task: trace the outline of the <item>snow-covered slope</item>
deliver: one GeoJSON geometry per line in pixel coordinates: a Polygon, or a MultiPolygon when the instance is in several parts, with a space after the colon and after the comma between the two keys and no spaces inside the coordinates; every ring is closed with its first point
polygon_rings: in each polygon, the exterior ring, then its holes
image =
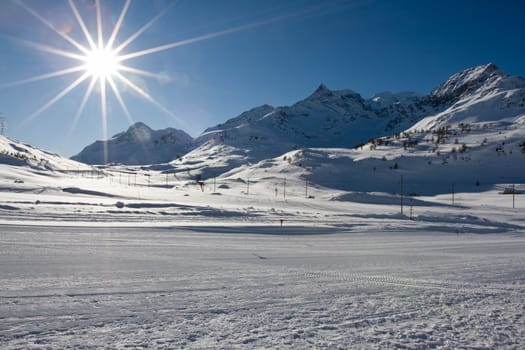
{"type": "Polygon", "coordinates": [[[72,159],[88,164],[118,163],[132,165],[165,163],[177,158],[190,150],[193,141],[192,137],[183,131],[172,128],[157,130],[153,130],[143,123],[139,122],[129,127],[127,131],[118,134],[108,141],[98,141],[86,147],[78,154],[72,157],[72,159]],[[107,147],[107,159],[105,156],[105,147],[107,147]]]}
{"type": "Polygon", "coordinates": [[[356,149],[340,148],[309,148],[292,151],[278,157],[261,161],[250,166],[238,167],[224,174],[224,178],[232,180],[241,179],[269,183],[281,183],[286,178],[289,185],[319,187],[337,191],[398,193],[402,191],[406,195],[432,195],[456,192],[478,192],[497,187],[501,189],[511,188],[512,184],[525,184],[525,128],[521,125],[491,127],[490,132],[482,127],[450,128],[433,132],[410,132],[379,138],[356,149]]]}
{"type": "MultiPolygon", "coordinates": [[[[261,181],[280,182],[285,176],[290,183],[307,181],[311,185],[340,191],[399,192],[401,176],[404,180],[404,192],[416,194],[434,194],[451,192],[453,187],[460,191],[476,191],[502,184],[525,183],[525,79],[508,75],[492,64],[464,70],[453,76],[426,96],[410,93],[379,93],[367,101],[351,90],[332,91],[322,85],[310,96],[289,107],[260,106],[207,130],[191,144],[191,137],[182,138],[172,129],[156,132],[139,123],[108,141],[109,160],[137,164],[135,156],[154,164],[141,170],[149,171],[147,178],[158,175],[168,183],[171,177],[180,182],[215,178],[240,183],[261,181]],[[180,145],[183,138],[185,150],[195,147],[188,153],[174,150],[175,145],[180,145]],[[120,156],[118,161],[111,155],[120,156]]],[[[53,169],[53,161],[42,156],[45,152],[26,158],[9,154],[28,147],[4,141],[3,163],[53,169]]],[[[86,148],[83,154],[93,156],[94,160],[84,162],[102,163],[103,144],[99,142],[86,148]]],[[[63,166],[62,160],[54,160],[56,169],[75,165],[63,166]]],[[[137,170],[122,169],[126,174],[137,170]]]]}
{"type": "Polygon", "coordinates": [[[195,140],[196,148],[172,164],[188,171],[199,174],[203,177],[213,176],[241,165],[255,163],[261,160],[275,157],[295,149],[314,147],[353,147],[370,139],[406,129],[430,113],[435,111],[426,98],[415,93],[382,93],[366,101],[356,92],[349,90],[333,91],[321,84],[309,97],[291,106],[275,107],[264,105],[245,112],[238,116],[224,123],[208,129],[195,140]]]}
{"type": "Polygon", "coordinates": [[[82,170],[90,170],[91,167],[75,161],[64,158],[57,154],[42,150],[27,144],[12,140],[4,136],[0,136],[0,166],[10,166],[29,169],[33,171],[59,171],[82,170]]]}
{"type": "MultiPolygon", "coordinates": [[[[476,159],[479,164],[491,163],[496,169],[513,160],[500,158],[496,163],[491,152],[483,153],[477,148],[499,150],[496,154],[502,155],[501,148],[505,144],[519,154],[525,139],[522,126],[525,122],[525,79],[508,75],[491,63],[457,73],[426,96],[408,92],[395,94],[387,92],[380,93],[367,100],[351,90],[331,91],[323,84],[309,97],[289,107],[274,107],[266,105],[252,109],[222,124],[206,130],[196,141],[198,147],[177,161],[171,163],[176,172],[183,172],[191,177],[214,177],[231,170],[234,174],[237,167],[255,164],[266,159],[278,159],[290,151],[311,148],[356,148],[347,165],[339,164],[342,168],[352,167],[355,171],[354,157],[360,160],[382,158],[404,158],[402,164],[413,158],[414,173],[421,175],[420,159],[426,159],[422,164],[448,162],[442,158],[448,153],[457,152],[455,158],[476,159]],[[383,147],[389,148],[385,155],[376,152],[383,147]],[[465,153],[468,148],[469,156],[460,153],[465,153]],[[389,138],[384,135],[397,135],[389,138]],[[419,143],[423,146],[415,147],[419,143]]],[[[454,170],[464,173],[475,171],[471,164],[454,170]]],[[[377,169],[376,165],[368,166],[358,171],[366,175],[372,169],[377,169]]],[[[430,171],[427,183],[437,174],[440,181],[442,173],[430,171]]],[[[487,181],[493,183],[495,174],[491,173],[487,181]]]]}
{"type": "Polygon", "coordinates": [[[269,178],[280,179],[286,177],[300,181],[310,181],[312,185],[341,190],[400,193],[402,177],[404,182],[403,191],[407,194],[432,194],[456,191],[477,191],[500,184],[509,186],[514,183],[525,183],[525,79],[508,75],[492,64],[468,69],[453,76],[427,96],[423,97],[411,94],[394,95],[386,93],[376,95],[367,103],[389,115],[397,114],[402,125],[419,113],[411,113],[410,109],[430,111],[434,108],[439,111],[424,118],[406,131],[374,139],[353,148],[318,148],[306,147],[236,168],[223,175],[228,179],[269,178]]]}
{"type": "Polygon", "coordinates": [[[429,98],[448,107],[438,113],[430,115],[414,125],[411,130],[430,130],[442,127],[463,124],[496,122],[501,123],[518,123],[523,124],[525,120],[525,78],[510,76],[493,64],[488,64],[463,71],[454,75],[444,83],[433,90],[429,98]]]}
{"type": "Polygon", "coordinates": [[[415,94],[389,94],[389,99],[378,97],[368,100],[363,99],[358,93],[350,90],[332,91],[322,84],[308,97],[292,106],[275,108],[268,105],[264,105],[243,113],[239,116],[215,127],[208,129],[195,141],[200,144],[211,141],[245,149],[256,158],[262,153],[266,155],[279,154],[300,147],[352,147],[371,138],[384,135],[388,131],[401,131],[426,114],[426,108],[416,108],[416,104],[423,104],[423,98],[415,94]],[[401,116],[406,117],[408,123],[395,122],[401,116]]]}
{"type": "Polygon", "coordinates": [[[4,192],[9,193],[13,192],[33,195],[37,193],[42,193],[47,191],[62,192],[62,188],[69,188],[77,186],[72,183],[67,184],[62,181],[65,177],[77,178],[87,174],[99,174],[97,170],[88,165],[64,158],[56,154],[42,150],[29,145],[0,136],[0,193],[4,192]]]}

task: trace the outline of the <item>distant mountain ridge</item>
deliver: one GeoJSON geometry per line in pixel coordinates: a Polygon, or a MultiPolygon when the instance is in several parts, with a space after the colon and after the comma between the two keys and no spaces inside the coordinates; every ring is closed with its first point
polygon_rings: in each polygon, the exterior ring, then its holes
{"type": "Polygon", "coordinates": [[[427,95],[408,92],[398,93],[383,92],[368,99],[351,90],[332,91],[322,84],[308,97],[291,106],[275,107],[264,105],[245,112],[239,116],[207,130],[195,140],[196,148],[184,156],[182,160],[172,162],[173,166],[203,177],[213,176],[241,166],[280,156],[295,149],[318,148],[353,148],[383,136],[399,134],[405,131],[430,131],[447,126],[458,128],[458,124],[465,124],[481,121],[490,121],[500,131],[499,121],[512,124],[518,129],[525,121],[525,79],[509,75],[491,63],[457,72],[427,95]]]}
{"type": "Polygon", "coordinates": [[[153,130],[142,122],[138,122],[129,127],[127,131],[117,134],[107,141],[98,141],[86,147],[79,153],[70,159],[89,164],[94,164],[117,163],[131,165],[154,164],[169,162],[177,157],[182,155],[192,149],[193,138],[184,131],[172,128],[168,128],[160,130],[153,130]],[[105,148],[107,151],[107,159],[105,155],[105,148]]]}
{"type": "Polygon", "coordinates": [[[206,129],[195,141],[196,148],[184,157],[188,162],[193,163],[192,168],[200,167],[197,160],[203,152],[211,162],[218,157],[228,157],[219,162],[222,168],[231,168],[246,163],[251,163],[267,158],[272,158],[294,149],[313,147],[338,147],[349,148],[373,138],[402,131],[411,126],[425,116],[434,112],[435,108],[422,96],[416,93],[408,92],[398,94],[384,93],[366,101],[360,94],[350,90],[331,90],[322,83],[311,95],[291,106],[275,107],[268,105],[263,105],[250,110],[217,126],[206,129]]]}
{"type": "Polygon", "coordinates": [[[200,145],[211,140],[234,146],[238,144],[245,146],[256,143],[256,147],[250,152],[256,151],[267,144],[278,152],[287,151],[294,147],[352,147],[373,137],[381,136],[388,132],[400,131],[410,126],[429,112],[430,107],[424,105],[422,97],[416,93],[390,94],[387,102],[379,97],[368,100],[363,99],[361,95],[351,90],[330,90],[322,83],[311,95],[291,106],[275,107],[264,105],[248,111],[224,123],[208,129],[196,139],[196,144],[200,145]]]}
{"type": "MultiPolygon", "coordinates": [[[[383,91],[367,100],[351,90],[332,91],[322,84],[311,95],[291,106],[277,107],[262,105],[205,131],[196,140],[179,130],[169,128],[155,131],[142,123],[138,123],[104,143],[99,141],[85,148],[82,154],[84,163],[103,163],[104,148],[107,147],[109,162],[140,165],[146,170],[165,172],[184,182],[216,178],[236,183],[268,182],[269,189],[286,179],[344,191],[376,191],[394,193],[399,190],[399,180],[403,179],[407,193],[417,195],[448,193],[452,190],[475,191],[497,185],[501,187],[525,183],[525,79],[507,74],[492,64],[467,69],[452,76],[427,95],[405,92],[396,94],[383,91]]],[[[52,173],[92,171],[91,167],[0,136],[0,166],[11,168],[14,182],[24,172],[47,176],[52,173]]]]}
{"type": "MultiPolygon", "coordinates": [[[[477,192],[496,187],[508,193],[515,184],[525,184],[525,79],[507,74],[491,64],[467,69],[454,75],[427,95],[422,97],[406,95],[412,102],[398,105],[417,109],[421,108],[435,111],[401,132],[389,134],[373,139],[352,148],[304,148],[293,150],[275,157],[268,157],[257,162],[233,168],[221,176],[232,181],[241,181],[245,179],[273,179],[276,184],[280,178],[297,179],[327,188],[348,191],[398,193],[402,191],[410,196],[429,195],[458,191],[477,192]],[[404,185],[400,190],[401,181],[404,185]]],[[[378,103],[385,102],[386,108],[396,108],[389,93],[371,99],[378,103]]],[[[212,164],[208,164],[198,170],[205,174],[213,174],[212,164]]]]}
{"type": "MultiPolygon", "coordinates": [[[[199,174],[207,169],[214,174],[245,164],[279,156],[294,149],[305,148],[351,148],[378,137],[395,134],[416,128],[427,129],[448,124],[477,119],[474,115],[484,114],[482,110],[490,110],[490,118],[510,117],[518,115],[525,104],[525,79],[508,75],[492,63],[470,68],[455,74],[427,95],[410,92],[393,93],[389,92],[379,93],[369,99],[365,99],[358,93],[351,90],[331,90],[323,83],[309,96],[291,106],[274,107],[266,104],[252,109],[213,127],[208,128],[195,140],[180,130],[174,142],[165,142],[165,134],[172,135],[175,129],[158,130],[154,132],[142,123],[137,127],[132,126],[128,131],[117,135],[107,142],[109,162],[128,164],[152,164],[173,161],[173,166],[182,166],[199,174]],[[132,129],[141,130],[148,142],[136,137],[137,132],[132,129]]],[[[97,141],[72,158],[91,164],[103,163],[103,142],[97,141]]]]}

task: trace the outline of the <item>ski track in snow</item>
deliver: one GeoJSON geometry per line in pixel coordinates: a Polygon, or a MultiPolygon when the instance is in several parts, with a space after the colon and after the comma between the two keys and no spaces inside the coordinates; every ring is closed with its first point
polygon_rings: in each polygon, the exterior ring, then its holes
{"type": "Polygon", "coordinates": [[[222,348],[328,348],[433,348],[458,349],[523,348],[525,337],[525,236],[519,233],[491,235],[481,235],[434,232],[371,232],[367,234],[337,230],[328,235],[312,235],[308,229],[305,235],[264,235],[265,228],[214,232],[213,228],[130,228],[50,227],[3,225],[0,236],[0,301],[0,343],[3,349],[69,348],[74,349],[109,348],[211,349],[222,348]]]}

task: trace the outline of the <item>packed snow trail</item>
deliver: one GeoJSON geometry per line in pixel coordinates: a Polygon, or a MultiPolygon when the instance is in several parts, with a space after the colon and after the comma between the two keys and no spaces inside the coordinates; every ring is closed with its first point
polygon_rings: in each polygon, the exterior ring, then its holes
{"type": "Polygon", "coordinates": [[[296,226],[288,236],[285,229],[261,227],[215,230],[211,227],[189,228],[132,228],[48,227],[3,225],[0,231],[0,342],[5,349],[70,348],[282,348],[394,348],[398,347],[487,348],[521,348],[525,346],[525,233],[484,234],[425,232],[350,232],[327,230],[316,234],[309,228],[303,236],[296,226]]]}

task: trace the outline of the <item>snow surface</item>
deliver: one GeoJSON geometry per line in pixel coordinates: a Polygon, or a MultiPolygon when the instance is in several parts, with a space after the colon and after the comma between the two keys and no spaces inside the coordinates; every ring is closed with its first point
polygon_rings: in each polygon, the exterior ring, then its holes
{"type": "Polygon", "coordinates": [[[517,349],[525,346],[525,252],[524,184],[518,184],[514,196],[508,193],[509,183],[475,191],[405,196],[402,215],[399,193],[340,190],[320,175],[317,183],[308,183],[300,176],[306,169],[295,164],[301,156],[322,162],[345,164],[357,150],[311,149],[285,155],[293,160],[271,159],[250,166],[246,165],[214,180],[206,179],[203,189],[194,181],[177,178],[177,174],[140,167],[121,167],[67,169],[71,161],[54,163],[45,169],[24,164],[0,164],[0,343],[4,349],[79,348],[157,348],[162,349],[303,348],[438,348],[517,349]]]}
{"type": "Polygon", "coordinates": [[[154,348],[163,349],[186,348],[202,349],[257,348],[324,348],[329,349],[368,348],[516,349],[525,347],[525,272],[525,236],[521,233],[488,235],[445,233],[417,229],[407,233],[313,228],[239,226],[235,227],[115,228],[18,226],[3,225],[1,236],[0,341],[3,349],[80,348],[154,348]]]}
{"type": "Polygon", "coordinates": [[[460,73],[425,98],[411,94],[381,94],[366,102],[352,90],[331,91],[322,85],[313,95],[291,107],[262,106],[207,132],[200,147],[170,163],[141,166],[114,165],[93,167],[0,136],[0,343],[2,349],[80,348],[330,348],[434,348],[517,349],[525,347],[525,238],[525,121],[523,78],[508,77],[491,64],[460,73]],[[331,122],[328,133],[337,131],[341,119],[329,119],[347,108],[366,111],[358,118],[347,116],[354,126],[377,129],[375,115],[398,115],[380,128],[410,122],[402,117],[414,108],[424,113],[439,107],[439,111],[402,132],[373,139],[352,148],[292,147],[293,143],[314,131],[319,121],[331,122]],[[282,136],[267,139],[276,124],[284,127],[282,136]],[[303,121],[290,129],[289,120],[303,121]]]}

